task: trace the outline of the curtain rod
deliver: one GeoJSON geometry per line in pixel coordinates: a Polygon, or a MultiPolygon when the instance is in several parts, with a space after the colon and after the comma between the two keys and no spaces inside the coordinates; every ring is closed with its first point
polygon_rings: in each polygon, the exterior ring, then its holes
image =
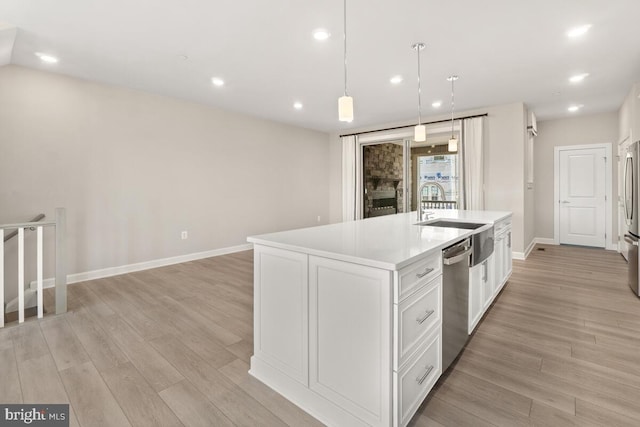
{"type": "MultiPolygon", "coordinates": [[[[378,129],[374,130],[355,133],[349,134],[345,134],[339,136],[341,137],[352,136],[356,136],[364,134],[394,130],[408,128],[415,126],[417,124],[412,125],[406,125],[382,129],[378,129]]],[[[453,120],[461,120],[473,118],[482,117],[488,116],[488,112],[483,114],[480,114],[461,117],[457,117],[453,120]]],[[[445,119],[430,122],[422,123],[426,125],[441,123],[450,122],[452,119],[445,119]]]]}

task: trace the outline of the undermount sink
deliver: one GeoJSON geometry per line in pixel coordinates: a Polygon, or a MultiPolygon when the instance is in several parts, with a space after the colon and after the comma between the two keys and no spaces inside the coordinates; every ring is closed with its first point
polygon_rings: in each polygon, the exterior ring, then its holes
{"type": "Polygon", "coordinates": [[[453,228],[466,229],[473,230],[482,227],[487,224],[481,223],[473,223],[463,222],[449,221],[438,220],[434,221],[431,221],[419,223],[416,225],[425,226],[441,227],[448,228],[453,228]]]}

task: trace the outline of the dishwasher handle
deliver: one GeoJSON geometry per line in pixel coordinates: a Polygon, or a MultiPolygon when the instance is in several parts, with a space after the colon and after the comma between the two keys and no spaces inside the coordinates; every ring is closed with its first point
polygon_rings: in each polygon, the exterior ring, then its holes
{"type": "Polygon", "coordinates": [[[473,252],[473,248],[469,248],[464,251],[451,257],[444,257],[443,260],[443,264],[446,265],[452,265],[458,263],[467,259],[469,255],[473,252]]]}

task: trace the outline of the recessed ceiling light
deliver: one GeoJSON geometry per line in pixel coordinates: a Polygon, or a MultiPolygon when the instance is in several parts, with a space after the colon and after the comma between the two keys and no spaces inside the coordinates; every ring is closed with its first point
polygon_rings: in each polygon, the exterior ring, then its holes
{"type": "Polygon", "coordinates": [[[566,33],[568,37],[573,38],[579,37],[583,35],[591,28],[591,24],[588,24],[580,26],[571,29],[566,33]]]}
{"type": "Polygon", "coordinates": [[[36,52],[35,55],[39,57],[43,62],[50,63],[56,63],[58,62],[58,58],[55,57],[50,55],[38,52],[36,52]]]}
{"type": "Polygon", "coordinates": [[[568,106],[568,111],[571,112],[576,112],[584,106],[582,105],[573,105],[569,107],[568,106]]]}
{"type": "Polygon", "coordinates": [[[572,83],[577,83],[583,81],[585,78],[589,76],[589,73],[584,73],[576,75],[575,75],[569,78],[569,81],[572,83]]]}
{"type": "Polygon", "coordinates": [[[293,105],[294,109],[299,110],[301,110],[303,108],[303,104],[300,102],[295,102],[293,105]]]}
{"type": "Polygon", "coordinates": [[[398,84],[402,82],[403,81],[403,77],[400,75],[396,75],[391,78],[390,81],[393,84],[398,84]]]}
{"type": "Polygon", "coordinates": [[[436,101],[432,103],[432,107],[436,108],[440,108],[442,105],[442,101],[436,101]]]}
{"type": "Polygon", "coordinates": [[[213,77],[211,80],[213,85],[219,87],[223,86],[226,83],[221,78],[213,77]]]}
{"type": "Polygon", "coordinates": [[[314,30],[313,35],[314,39],[321,41],[327,40],[330,36],[330,34],[327,30],[323,29],[318,29],[314,30]]]}

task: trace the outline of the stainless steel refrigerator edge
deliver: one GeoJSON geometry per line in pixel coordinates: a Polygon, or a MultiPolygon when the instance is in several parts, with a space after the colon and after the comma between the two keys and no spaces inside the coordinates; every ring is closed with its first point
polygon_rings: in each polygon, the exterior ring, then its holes
{"type": "Polygon", "coordinates": [[[624,178],[624,194],[623,199],[626,223],[629,231],[623,238],[628,246],[628,282],[630,287],[636,296],[640,296],[639,275],[638,267],[639,265],[639,255],[638,246],[640,242],[638,202],[638,187],[640,171],[640,141],[636,141],[629,146],[625,161],[624,178]]]}

